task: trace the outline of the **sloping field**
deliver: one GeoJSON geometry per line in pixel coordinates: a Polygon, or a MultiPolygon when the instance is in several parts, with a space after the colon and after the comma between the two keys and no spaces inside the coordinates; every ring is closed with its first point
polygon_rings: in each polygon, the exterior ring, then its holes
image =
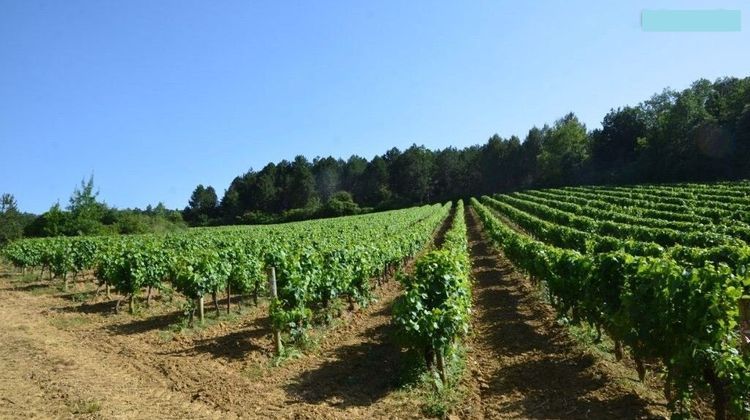
{"type": "Polygon", "coordinates": [[[745,269],[750,262],[750,183],[706,185],[583,187],[523,192],[471,200],[471,205],[437,205],[352,217],[263,227],[198,229],[179,235],[23,240],[3,251],[15,268],[0,278],[0,417],[169,418],[418,418],[445,414],[467,418],[660,418],[676,412],[709,417],[712,411],[741,417],[748,394],[748,357],[742,342],[741,313],[750,284],[745,269]],[[269,297],[267,267],[274,267],[278,297],[269,297]],[[419,377],[428,365],[441,375],[419,377]],[[274,331],[282,338],[281,356],[275,346],[274,331]]]}

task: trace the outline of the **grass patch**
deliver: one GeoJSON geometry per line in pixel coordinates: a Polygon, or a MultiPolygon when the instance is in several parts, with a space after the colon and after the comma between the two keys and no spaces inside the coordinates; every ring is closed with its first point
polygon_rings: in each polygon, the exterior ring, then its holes
{"type": "Polygon", "coordinates": [[[407,390],[417,389],[422,383],[423,376],[426,371],[426,367],[424,359],[421,354],[410,349],[407,353],[402,353],[402,357],[400,359],[400,365],[395,380],[395,384],[400,388],[407,390]]]}
{"type": "Polygon", "coordinates": [[[442,418],[446,417],[450,412],[463,401],[467,390],[460,383],[465,371],[466,350],[461,343],[453,347],[452,353],[446,355],[447,373],[447,383],[443,384],[440,380],[436,373],[428,372],[426,374],[432,381],[433,385],[425,397],[425,401],[422,408],[424,415],[442,418]]]}
{"type": "Polygon", "coordinates": [[[294,340],[282,341],[294,347],[300,351],[306,353],[313,353],[320,349],[320,339],[324,334],[325,330],[318,333],[311,334],[307,332],[303,332],[302,334],[297,336],[294,340]]]}
{"type": "Polygon", "coordinates": [[[72,329],[88,324],[90,322],[88,318],[83,316],[77,315],[75,316],[58,317],[50,320],[51,325],[57,328],[65,330],[72,329]]]}
{"type": "Polygon", "coordinates": [[[245,377],[252,380],[256,380],[260,379],[265,376],[266,368],[262,364],[258,363],[252,363],[254,364],[249,364],[242,369],[241,368],[240,374],[245,377]]]}
{"type": "Polygon", "coordinates": [[[304,354],[301,350],[294,346],[285,345],[287,346],[282,347],[280,354],[274,355],[270,361],[270,365],[274,367],[278,367],[286,361],[300,358],[304,354]]]}
{"type": "Polygon", "coordinates": [[[101,402],[94,400],[79,400],[74,403],[70,408],[71,413],[75,415],[92,414],[97,412],[101,410],[101,402]]]}
{"type": "Polygon", "coordinates": [[[576,343],[580,344],[586,349],[591,351],[601,358],[612,361],[614,360],[614,342],[605,334],[603,334],[597,339],[598,334],[596,329],[584,323],[580,324],[571,324],[567,325],[567,330],[576,343]]]}
{"type": "Polygon", "coordinates": [[[61,285],[51,284],[38,284],[33,287],[27,288],[28,293],[34,296],[53,295],[62,292],[63,290],[61,285]]]}
{"type": "Polygon", "coordinates": [[[459,406],[464,399],[467,391],[461,383],[465,370],[466,350],[462,343],[457,343],[450,353],[445,355],[446,371],[447,380],[445,385],[440,379],[436,371],[427,371],[423,356],[417,352],[409,351],[402,359],[401,367],[397,382],[402,391],[421,401],[422,414],[427,417],[446,418],[455,407],[459,406]]]}
{"type": "Polygon", "coordinates": [[[272,363],[275,367],[281,365],[285,360],[298,358],[305,354],[317,353],[320,349],[320,343],[327,333],[334,330],[346,321],[340,316],[344,310],[332,303],[331,308],[325,312],[331,315],[320,318],[314,319],[311,325],[306,328],[300,329],[294,331],[282,332],[282,341],[283,345],[282,354],[274,356],[272,363]]]}
{"type": "Polygon", "coordinates": [[[158,336],[161,341],[165,343],[174,340],[174,339],[176,335],[174,331],[168,330],[162,330],[158,331],[158,336]]]}
{"type": "Polygon", "coordinates": [[[38,273],[32,273],[20,274],[20,273],[15,275],[15,279],[12,281],[17,282],[21,282],[28,283],[41,281],[43,280],[39,275],[38,273]]]}
{"type": "Polygon", "coordinates": [[[91,290],[89,291],[75,292],[68,295],[68,297],[72,302],[77,303],[81,303],[89,301],[94,295],[95,291],[91,290]]]}
{"type": "Polygon", "coordinates": [[[192,327],[189,321],[189,305],[185,304],[183,308],[185,316],[177,322],[170,325],[163,330],[165,339],[171,339],[174,334],[191,335],[198,333],[221,323],[226,323],[231,324],[239,321],[255,308],[248,308],[244,306],[240,309],[235,306],[228,314],[225,307],[221,307],[220,313],[217,315],[213,307],[208,310],[208,305],[206,305],[204,318],[204,322],[201,323],[196,312],[192,327]],[[172,333],[171,337],[168,333],[172,333]]]}
{"type": "Polygon", "coordinates": [[[340,299],[334,299],[329,302],[328,307],[317,308],[313,314],[312,325],[327,326],[334,324],[343,314],[347,305],[340,299]]]}

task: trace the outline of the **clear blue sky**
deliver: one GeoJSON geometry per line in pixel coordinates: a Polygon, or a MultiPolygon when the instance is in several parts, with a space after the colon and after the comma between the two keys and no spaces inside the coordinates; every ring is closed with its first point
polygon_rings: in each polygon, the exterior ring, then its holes
{"type": "Polygon", "coordinates": [[[433,148],[483,143],[492,134],[523,136],[531,126],[551,122],[572,110],[592,129],[611,107],[637,103],[668,86],[682,90],[699,77],[750,76],[750,4],[746,1],[451,1],[204,1],[0,0],[0,192],[14,193],[23,211],[42,212],[59,199],[63,205],[81,179],[93,173],[103,200],[117,207],[142,207],[162,201],[170,208],[184,207],[193,188],[200,183],[213,185],[221,195],[235,175],[294,155],[347,157],[353,153],[369,158],[394,146],[404,148],[415,142],[433,148]],[[724,8],[742,10],[744,30],[733,33],[647,33],[640,30],[640,11],[645,8],[724,8]]]}

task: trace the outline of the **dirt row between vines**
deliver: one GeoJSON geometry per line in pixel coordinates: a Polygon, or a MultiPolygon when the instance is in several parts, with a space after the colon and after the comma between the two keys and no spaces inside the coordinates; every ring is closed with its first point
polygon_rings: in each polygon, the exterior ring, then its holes
{"type": "MultiPolygon", "coordinates": [[[[353,312],[345,311],[333,326],[315,335],[317,342],[313,348],[274,367],[270,327],[265,303],[231,319],[191,332],[171,332],[169,327],[178,323],[184,315],[159,299],[140,315],[112,314],[113,302],[75,303],[77,292],[62,293],[44,282],[20,283],[17,279],[3,278],[0,282],[0,395],[0,418],[40,417],[45,418],[340,418],[421,418],[420,401],[398,387],[402,351],[392,343],[390,310],[394,300],[401,292],[400,285],[392,279],[375,291],[378,299],[366,308],[353,312]]],[[[435,235],[434,243],[440,243],[449,223],[450,217],[435,235]]]]}
{"type": "Polygon", "coordinates": [[[508,260],[494,248],[482,230],[480,221],[472,209],[467,206],[466,214],[470,251],[475,282],[473,292],[472,332],[467,344],[468,350],[467,368],[471,371],[465,382],[469,394],[457,413],[466,418],[553,418],[557,419],[654,418],[668,417],[664,401],[657,392],[639,383],[635,372],[617,363],[605,360],[577,343],[568,335],[566,328],[556,323],[553,309],[542,300],[529,281],[515,270],[508,260]]]}
{"type": "MultiPolygon", "coordinates": [[[[265,303],[232,318],[195,331],[173,332],[169,329],[184,316],[161,299],[138,315],[112,314],[113,301],[76,303],[77,292],[61,293],[43,282],[22,283],[5,277],[0,282],[0,418],[38,417],[52,418],[420,418],[422,401],[398,386],[404,360],[402,351],[391,342],[390,310],[394,299],[401,293],[399,284],[391,280],[375,292],[380,298],[366,309],[345,313],[333,326],[318,335],[318,346],[277,366],[272,366],[272,344],[265,303]]],[[[635,373],[615,363],[604,361],[576,345],[555,321],[553,311],[536,296],[529,282],[492,248],[468,205],[466,215],[475,283],[472,332],[468,342],[467,374],[461,386],[468,397],[454,414],[463,418],[656,418],[665,416],[664,403],[637,382],[635,373]]],[[[449,224],[449,218],[433,239],[439,245],[449,224]]]]}

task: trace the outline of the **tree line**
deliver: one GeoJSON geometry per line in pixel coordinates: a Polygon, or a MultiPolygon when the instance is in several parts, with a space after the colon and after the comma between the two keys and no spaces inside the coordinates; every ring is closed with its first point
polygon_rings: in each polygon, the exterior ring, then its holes
{"type": "Polygon", "coordinates": [[[434,151],[415,144],[403,151],[394,148],[369,160],[355,155],[345,160],[331,157],[317,157],[311,161],[303,156],[268,164],[258,171],[252,169],[233,180],[220,200],[213,187],[200,185],[195,189],[182,216],[192,225],[275,222],[389,209],[521,189],[586,184],[617,184],[720,180],[750,177],[750,78],[728,78],[711,81],[701,79],[682,91],[667,89],[636,105],[611,109],[603,118],[601,128],[590,130],[571,112],[552,124],[531,128],[524,138],[491,136],[486,143],[459,149],[451,147],[434,151]]]}
{"type": "Polygon", "coordinates": [[[711,81],[701,79],[682,91],[666,89],[637,105],[611,109],[603,118],[600,129],[588,130],[572,112],[551,124],[531,128],[524,138],[492,136],[483,144],[466,147],[431,150],[415,144],[403,151],[393,148],[369,160],[355,155],[345,160],[331,157],[317,157],[311,161],[303,156],[268,164],[258,171],[252,169],[234,179],[220,198],[212,186],[197,185],[183,211],[168,210],[162,204],[144,209],[115,209],[98,200],[91,178],[76,188],[66,208],[57,203],[40,216],[20,212],[13,196],[5,193],[0,201],[0,244],[22,236],[45,236],[156,232],[182,228],[187,223],[193,226],[277,222],[369,212],[524,189],[587,184],[620,184],[725,180],[750,178],[750,78],[728,78],[711,81]]]}
{"type": "Polygon", "coordinates": [[[79,187],[76,187],[70,197],[68,206],[63,208],[58,202],[52,205],[49,210],[40,215],[21,212],[14,195],[7,193],[0,196],[0,246],[12,240],[24,237],[70,236],[87,235],[132,234],[173,231],[187,227],[180,211],[168,209],[161,203],[154,207],[148,205],[146,209],[117,209],[109,206],[98,199],[98,191],[95,191],[93,175],[86,181],[82,181],[79,187]]]}

